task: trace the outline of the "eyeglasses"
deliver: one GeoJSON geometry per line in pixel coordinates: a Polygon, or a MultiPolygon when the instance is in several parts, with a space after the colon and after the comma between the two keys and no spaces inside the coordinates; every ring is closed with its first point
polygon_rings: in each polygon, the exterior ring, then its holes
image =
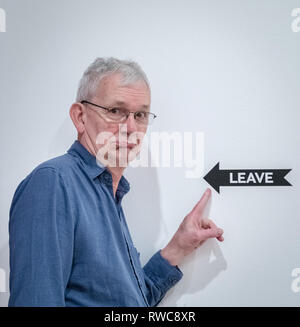
{"type": "Polygon", "coordinates": [[[79,103],[83,104],[86,103],[102,109],[105,110],[105,118],[113,122],[121,122],[126,121],[130,114],[130,113],[134,113],[134,118],[137,122],[138,123],[142,125],[148,125],[152,124],[152,123],[157,116],[153,113],[152,113],[145,111],[140,111],[132,112],[126,109],[120,108],[109,108],[98,105],[93,103],[86,100],[84,100],[79,103]]]}

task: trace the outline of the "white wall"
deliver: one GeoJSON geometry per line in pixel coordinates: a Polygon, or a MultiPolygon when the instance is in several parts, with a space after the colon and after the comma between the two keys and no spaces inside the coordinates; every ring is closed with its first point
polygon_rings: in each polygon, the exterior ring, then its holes
{"type": "MultiPolygon", "coordinates": [[[[204,168],[206,173],[219,161],[222,168],[293,168],[287,176],[293,187],[265,187],[221,188],[220,195],[213,190],[210,217],[226,231],[223,244],[211,239],[182,262],[183,279],[164,297],[161,306],[244,306],[299,305],[300,294],[291,290],[292,270],[300,265],[299,174],[300,158],[299,142],[300,64],[300,34],[292,31],[292,9],[300,6],[297,0],[223,0],[172,0],[158,1],[130,0],[126,1],[76,0],[1,0],[0,5],[6,12],[6,33],[0,33],[0,105],[1,112],[0,221],[0,268],[6,272],[6,290],[8,288],[8,212],[13,194],[20,181],[38,164],[47,159],[64,153],[77,136],[67,113],[74,99],[78,82],[86,66],[98,56],[113,56],[125,59],[131,58],[139,62],[148,75],[152,86],[152,109],[159,117],[150,131],[204,132],[205,138],[204,168]]],[[[124,207],[129,227],[144,264],[157,249],[166,245],[184,217],[192,208],[208,185],[202,178],[185,179],[185,168],[129,168],[125,174],[131,184],[131,191],[124,199],[124,207]]],[[[7,306],[8,293],[0,292],[0,305],[7,306]]]]}

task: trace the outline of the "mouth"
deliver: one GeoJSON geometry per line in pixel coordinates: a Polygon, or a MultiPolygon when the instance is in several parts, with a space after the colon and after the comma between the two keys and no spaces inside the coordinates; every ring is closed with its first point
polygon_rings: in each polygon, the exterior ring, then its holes
{"type": "Polygon", "coordinates": [[[125,148],[123,147],[130,149],[134,148],[137,144],[124,142],[118,142],[117,140],[116,145],[119,149],[120,148],[125,148]]]}

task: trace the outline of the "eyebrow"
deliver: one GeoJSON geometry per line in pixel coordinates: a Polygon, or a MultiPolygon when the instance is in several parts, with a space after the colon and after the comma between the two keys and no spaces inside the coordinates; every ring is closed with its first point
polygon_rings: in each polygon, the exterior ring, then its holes
{"type": "MultiPolygon", "coordinates": [[[[118,101],[114,102],[116,104],[112,106],[126,106],[126,103],[122,101],[118,101]]],[[[143,105],[142,108],[147,109],[149,109],[149,106],[147,105],[143,105]]]]}

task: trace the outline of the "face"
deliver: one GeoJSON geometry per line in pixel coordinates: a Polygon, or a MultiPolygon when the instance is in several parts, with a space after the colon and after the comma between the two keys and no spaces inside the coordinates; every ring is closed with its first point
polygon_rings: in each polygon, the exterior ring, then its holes
{"type": "MultiPolygon", "coordinates": [[[[147,130],[147,126],[139,124],[134,118],[133,114],[129,115],[126,121],[120,122],[113,122],[105,117],[106,110],[88,104],[84,104],[85,119],[83,136],[88,145],[94,149],[97,159],[109,166],[126,166],[128,162],[134,159],[139,152],[143,137],[147,130]]],[[[126,109],[132,112],[141,111],[150,111],[150,92],[146,84],[142,81],[127,85],[122,85],[121,80],[121,76],[117,74],[113,74],[103,78],[94,97],[88,101],[98,105],[109,108],[117,108],[126,109]]]]}

